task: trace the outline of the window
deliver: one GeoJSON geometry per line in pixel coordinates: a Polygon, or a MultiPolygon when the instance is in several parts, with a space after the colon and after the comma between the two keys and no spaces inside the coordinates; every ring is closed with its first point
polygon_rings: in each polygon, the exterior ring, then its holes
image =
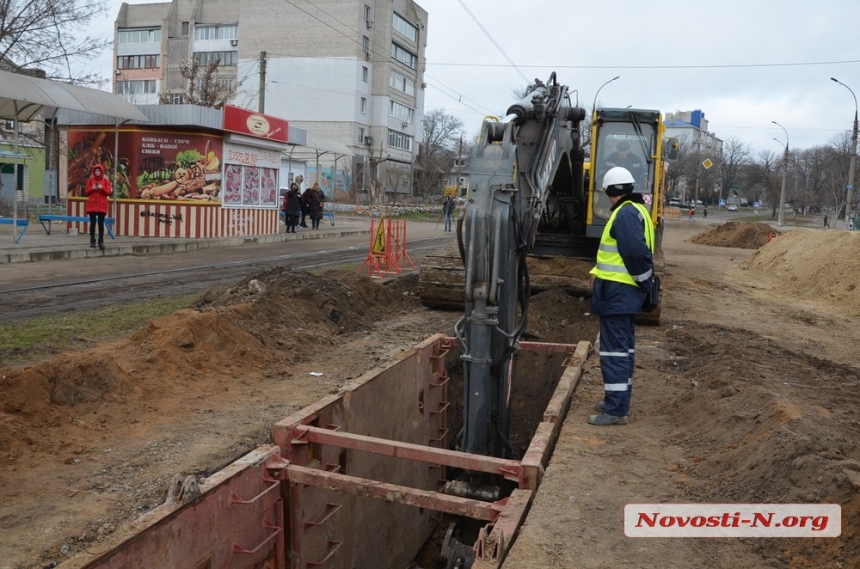
{"type": "Polygon", "coordinates": [[[368,82],[369,72],[368,68],[364,65],[362,68],[362,81],[364,82],[368,82]]]}
{"type": "Polygon", "coordinates": [[[363,36],[363,41],[362,46],[365,53],[365,55],[369,60],[370,56],[370,42],[369,37],[365,36],[363,36]]]}
{"type": "Polygon", "coordinates": [[[415,92],[415,81],[404,76],[392,70],[390,73],[390,86],[404,92],[409,95],[414,96],[415,92]]]}
{"type": "Polygon", "coordinates": [[[412,137],[394,130],[388,130],[388,146],[407,151],[411,151],[412,147],[412,137]]]}
{"type": "Polygon", "coordinates": [[[361,97],[360,102],[360,112],[365,115],[367,108],[367,98],[363,97],[361,97]]]}
{"type": "Polygon", "coordinates": [[[358,130],[358,142],[360,143],[364,143],[365,133],[365,128],[363,127],[359,127],[358,130]]]}
{"type": "Polygon", "coordinates": [[[142,81],[118,81],[116,84],[116,94],[121,94],[125,95],[132,94],[153,94],[157,92],[157,80],[144,80],[142,81]]]}
{"type": "Polygon", "coordinates": [[[120,30],[118,33],[118,43],[138,43],[161,42],[161,28],[142,28],[140,29],[130,29],[120,30]]]}
{"type": "Polygon", "coordinates": [[[392,41],[391,51],[391,55],[397,60],[414,69],[417,64],[417,56],[408,50],[396,43],[392,41]]]}
{"type": "Polygon", "coordinates": [[[366,5],[364,7],[364,17],[366,22],[372,22],[372,15],[370,6],[366,5]]]}
{"type": "Polygon", "coordinates": [[[121,56],[117,58],[117,69],[158,69],[159,67],[160,55],[137,55],[135,56],[121,56]]]}
{"type": "Polygon", "coordinates": [[[170,97],[170,104],[183,104],[185,99],[183,94],[171,94],[170,97]]]}
{"type": "Polygon", "coordinates": [[[219,66],[233,66],[237,65],[238,59],[238,51],[218,51],[214,52],[194,52],[194,60],[201,66],[209,65],[210,63],[217,62],[219,66]]]}
{"type": "MultiPolygon", "coordinates": [[[[212,78],[211,85],[215,88],[220,90],[231,91],[234,89],[234,81],[230,78],[212,78]]],[[[199,77],[195,79],[195,87],[198,92],[202,91],[205,83],[205,79],[199,77]]]]}
{"type": "Polygon", "coordinates": [[[195,25],[195,40],[208,40],[231,39],[238,39],[238,24],[233,24],[231,25],[195,25]]]}
{"type": "Polygon", "coordinates": [[[181,24],[181,36],[186,38],[189,34],[189,22],[185,21],[184,20],[181,24]]]}
{"type": "Polygon", "coordinates": [[[414,42],[417,41],[418,28],[407,20],[395,12],[393,15],[393,28],[414,42]]]}
{"type": "Polygon", "coordinates": [[[413,109],[394,101],[391,101],[390,108],[390,116],[408,123],[412,123],[414,110],[413,109]]]}

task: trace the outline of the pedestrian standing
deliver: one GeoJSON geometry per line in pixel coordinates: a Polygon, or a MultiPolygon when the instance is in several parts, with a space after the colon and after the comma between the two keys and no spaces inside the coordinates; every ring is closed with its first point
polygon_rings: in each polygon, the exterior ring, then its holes
{"type": "Polygon", "coordinates": [[[452,232],[453,213],[457,204],[451,196],[446,196],[446,197],[443,203],[444,231],[452,232]]]}
{"type": "Polygon", "coordinates": [[[300,214],[301,218],[300,221],[299,226],[303,228],[307,228],[306,220],[307,214],[307,210],[304,197],[304,193],[308,191],[307,189],[303,192],[301,189],[301,185],[303,181],[303,176],[300,175],[295,178],[295,184],[298,186],[301,198],[300,205],[300,214]]]}
{"type": "Polygon", "coordinates": [[[322,194],[318,184],[315,183],[313,187],[305,191],[303,195],[303,199],[307,213],[311,220],[313,229],[319,229],[321,218],[322,220],[323,204],[321,197],[322,194]]]}
{"type": "Polygon", "coordinates": [[[692,207],[689,209],[688,220],[689,221],[694,221],[694,210],[692,207]]]}
{"type": "Polygon", "coordinates": [[[95,230],[97,225],[99,234],[98,241],[98,246],[100,250],[105,250],[104,238],[105,220],[108,210],[108,197],[112,195],[112,189],[110,181],[104,174],[104,170],[102,164],[95,164],[92,170],[92,174],[87,181],[85,192],[88,197],[86,205],[86,211],[89,216],[90,242],[90,248],[96,248],[95,230]]]}
{"type": "Polygon", "coordinates": [[[592,270],[592,312],[598,315],[600,320],[599,355],[604,387],[604,399],[594,405],[599,414],[589,416],[588,423],[596,426],[627,425],[632,393],[635,355],[635,318],[642,308],[653,281],[654,226],[641,194],[633,192],[634,178],[628,170],[617,167],[609,170],[603,179],[603,187],[612,205],[611,213],[602,233],[595,266],[592,270]]]}
{"type": "Polygon", "coordinates": [[[825,214],[823,217],[823,227],[830,228],[828,218],[829,217],[825,214]]]}
{"type": "Polygon", "coordinates": [[[285,215],[286,233],[296,233],[296,227],[298,223],[301,212],[301,196],[299,193],[299,186],[295,183],[291,183],[290,188],[284,196],[283,205],[283,210],[285,215]]]}
{"type": "Polygon", "coordinates": [[[706,219],[708,214],[708,211],[706,205],[703,209],[703,219],[706,219]]]}

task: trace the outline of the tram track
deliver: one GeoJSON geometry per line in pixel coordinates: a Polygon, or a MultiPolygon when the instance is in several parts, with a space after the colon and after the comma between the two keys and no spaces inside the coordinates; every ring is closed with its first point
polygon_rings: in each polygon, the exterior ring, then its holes
{"type": "MultiPolygon", "coordinates": [[[[0,319],[5,322],[20,321],[45,315],[91,309],[96,307],[125,304],[149,298],[161,298],[201,293],[209,289],[237,282],[249,275],[276,265],[286,265],[295,270],[316,270],[360,263],[367,258],[367,248],[349,247],[320,251],[305,251],[286,254],[165,268],[149,271],[133,271],[81,279],[69,279],[12,288],[0,289],[0,319]]],[[[438,249],[441,240],[437,237],[413,241],[409,249],[410,259],[416,264],[428,252],[438,249]]]]}

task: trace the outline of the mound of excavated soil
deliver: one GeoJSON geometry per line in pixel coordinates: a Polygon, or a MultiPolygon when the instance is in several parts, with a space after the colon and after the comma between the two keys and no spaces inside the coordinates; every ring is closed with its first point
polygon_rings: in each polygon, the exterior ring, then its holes
{"type": "Polygon", "coordinates": [[[828,231],[794,230],[773,240],[753,254],[742,266],[746,270],[765,276],[777,289],[803,297],[814,297],[832,306],[837,306],[851,315],[860,315],[860,289],[857,284],[860,279],[860,233],[843,231],[828,231]]]}
{"type": "MultiPolygon", "coordinates": [[[[203,391],[224,391],[245,372],[262,369],[289,375],[290,364],[318,355],[320,350],[335,343],[339,336],[369,329],[374,322],[418,306],[416,298],[380,284],[365,276],[345,271],[333,271],[319,276],[278,267],[249,277],[233,287],[207,292],[191,307],[153,321],[126,339],[116,342],[110,348],[63,354],[53,359],[19,370],[6,370],[0,378],[0,392],[3,400],[0,412],[0,456],[14,461],[23,452],[64,452],[64,432],[90,429],[77,419],[83,416],[100,416],[99,430],[110,431],[113,421],[125,421],[129,414],[145,413],[147,404],[156,405],[157,401],[180,396],[190,382],[203,391]],[[126,410],[113,415],[103,410],[118,405],[126,410]]],[[[69,433],[70,440],[85,434],[69,433]]]]}
{"type": "Polygon", "coordinates": [[[697,235],[690,240],[694,243],[713,246],[752,249],[757,249],[768,243],[772,237],[780,235],[778,231],[763,223],[754,224],[733,222],[726,222],[697,235]]]}

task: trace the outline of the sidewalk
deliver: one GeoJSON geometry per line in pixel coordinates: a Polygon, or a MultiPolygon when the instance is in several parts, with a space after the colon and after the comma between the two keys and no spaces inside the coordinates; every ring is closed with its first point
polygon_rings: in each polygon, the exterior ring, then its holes
{"type": "Polygon", "coordinates": [[[14,243],[12,226],[0,226],[0,264],[125,255],[140,255],[181,252],[220,247],[227,247],[254,244],[277,243],[297,240],[333,238],[370,233],[370,219],[365,217],[353,217],[337,216],[334,227],[324,218],[319,230],[299,228],[295,234],[286,234],[200,239],[168,238],[150,238],[118,236],[114,240],[105,234],[105,251],[89,247],[89,234],[70,235],[66,231],[66,222],[55,223],[49,236],[39,223],[31,223],[18,244],[14,243]]]}

